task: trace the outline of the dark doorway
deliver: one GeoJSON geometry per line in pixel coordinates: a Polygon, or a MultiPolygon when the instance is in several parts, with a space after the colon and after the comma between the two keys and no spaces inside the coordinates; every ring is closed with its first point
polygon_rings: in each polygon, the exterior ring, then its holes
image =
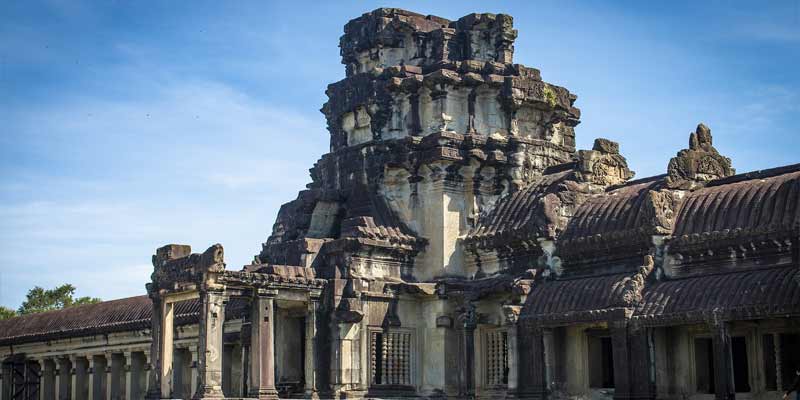
{"type": "Polygon", "coordinates": [[[777,375],[775,351],[775,342],[773,334],[766,334],[762,336],[762,346],[763,362],[765,382],[765,389],[768,391],[777,391],[777,375]]]}
{"type": "Polygon", "coordinates": [[[783,388],[783,390],[787,390],[791,385],[796,377],[795,371],[800,368],[800,334],[780,334],[780,343],[781,373],[783,388]]]}
{"type": "Polygon", "coordinates": [[[732,355],[734,378],[734,383],[735,391],[740,393],[751,391],[749,380],[749,365],[748,361],[746,341],[745,337],[731,337],[732,355]]]}
{"type": "Polygon", "coordinates": [[[714,376],[714,357],[712,339],[708,338],[696,338],[694,341],[695,362],[696,382],[697,386],[696,388],[699,393],[706,393],[711,394],[715,393],[714,376]]]}
{"type": "Polygon", "coordinates": [[[595,388],[614,388],[613,348],[611,338],[606,336],[589,336],[589,359],[590,381],[590,387],[595,388]]]}

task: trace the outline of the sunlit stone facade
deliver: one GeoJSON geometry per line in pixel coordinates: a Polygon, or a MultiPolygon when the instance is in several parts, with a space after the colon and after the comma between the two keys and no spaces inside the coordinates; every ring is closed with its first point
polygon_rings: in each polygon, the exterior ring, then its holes
{"type": "Polygon", "coordinates": [[[688,146],[663,166],[666,174],[635,180],[616,142],[597,138],[591,150],[576,150],[574,129],[581,120],[574,93],[542,80],[538,70],[512,62],[516,32],[508,15],[472,14],[455,21],[393,9],[377,9],[347,23],[340,44],[346,78],[328,86],[324,112],[330,135],[330,150],[311,168],[311,184],[281,208],[271,233],[250,266],[226,269],[222,245],[194,254],[188,246],[169,244],[156,250],[148,295],[0,321],[0,356],[3,360],[1,399],[326,398],[598,398],[643,399],[776,398],[800,363],[800,164],[736,175],[730,161],[715,150],[710,129],[701,123],[688,136],[688,146]]]}

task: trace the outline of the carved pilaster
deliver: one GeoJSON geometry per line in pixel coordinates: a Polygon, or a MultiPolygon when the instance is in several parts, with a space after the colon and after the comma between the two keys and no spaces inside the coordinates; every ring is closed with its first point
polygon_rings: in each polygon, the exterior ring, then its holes
{"type": "Polygon", "coordinates": [[[474,333],[478,323],[478,316],[475,305],[471,303],[467,303],[461,310],[459,317],[459,321],[462,328],[462,361],[460,395],[466,398],[474,398],[475,394],[475,340],[474,333]]]}
{"type": "Polygon", "coordinates": [[[317,345],[317,313],[319,301],[317,298],[311,298],[308,303],[308,309],[306,318],[305,353],[305,395],[309,398],[317,397],[317,379],[316,375],[317,363],[316,353],[317,345]]]}
{"type": "Polygon", "coordinates": [[[258,294],[253,300],[251,323],[251,348],[249,397],[261,399],[278,399],[278,394],[275,386],[274,367],[274,342],[273,338],[274,332],[274,300],[272,296],[258,294]]]}
{"type": "Polygon", "coordinates": [[[217,398],[223,398],[222,382],[223,325],[225,317],[225,306],[228,298],[220,291],[206,290],[201,293],[201,300],[203,304],[200,317],[198,344],[199,357],[197,390],[194,395],[194,399],[217,398]]]}

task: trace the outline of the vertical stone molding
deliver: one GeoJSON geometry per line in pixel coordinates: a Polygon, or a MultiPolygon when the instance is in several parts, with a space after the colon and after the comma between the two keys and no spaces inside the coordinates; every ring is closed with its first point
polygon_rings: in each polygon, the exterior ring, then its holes
{"type": "Polygon", "coordinates": [[[195,393],[197,390],[199,382],[199,365],[200,363],[198,347],[190,347],[189,351],[191,356],[190,365],[191,373],[190,382],[190,393],[195,393]]]}
{"type": "Polygon", "coordinates": [[[316,362],[317,322],[318,298],[310,298],[308,304],[308,309],[306,318],[305,351],[304,373],[305,377],[305,395],[310,398],[317,396],[317,382],[315,368],[316,362]]]}
{"type": "Polygon", "coordinates": [[[519,399],[544,399],[547,393],[547,385],[545,377],[545,367],[543,329],[537,326],[528,326],[521,324],[517,324],[517,338],[519,345],[519,388],[516,394],[519,399]]]}
{"type": "Polygon", "coordinates": [[[628,329],[626,321],[611,321],[609,324],[611,335],[615,389],[614,394],[614,399],[629,399],[631,394],[630,376],[629,369],[630,350],[628,346],[628,329]]]}
{"type": "Polygon", "coordinates": [[[199,361],[199,374],[197,390],[194,395],[194,399],[217,398],[223,398],[222,383],[223,326],[225,315],[225,306],[228,298],[220,291],[204,290],[201,294],[202,307],[200,318],[198,343],[199,361]]]}
{"type": "Polygon", "coordinates": [[[474,398],[475,394],[475,331],[477,327],[478,317],[475,305],[471,303],[467,303],[462,309],[459,319],[462,325],[462,357],[463,364],[461,382],[460,395],[470,398],[474,398]]]}
{"type": "Polygon", "coordinates": [[[124,400],[133,400],[134,396],[134,388],[136,383],[132,380],[139,377],[134,374],[134,368],[133,353],[130,351],[126,351],[121,354],[120,360],[122,369],[121,374],[124,379],[124,382],[119,389],[124,390],[124,400]]]}
{"type": "Polygon", "coordinates": [[[731,400],[735,399],[735,392],[733,371],[731,339],[729,333],[730,326],[728,322],[717,321],[716,319],[709,325],[712,332],[712,341],[714,356],[714,368],[715,398],[719,400],[731,400]]]}
{"type": "Polygon", "coordinates": [[[153,305],[153,312],[151,320],[151,331],[152,339],[149,360],[151,366],[148,381],[147,399],[154,399],[169,398],[171,394],[171,387],[174,323],[174,317],[173,304],[166,301],[154,293],[150,295],[153,305]]]}
{"type": "Polygon", "coordinates": [[[274,364],[274,298],[270,295],[258,293],[254,298],[252,303],[251,332],[251,348],[249,397],[261,399],[278,399],[278,394],[275,387],[274,364]]]}
{"type": "Polygon", "coordinates": [[[108,400],[112,400],[115,392],[118,397],[119,395],[119,388],[115,386],[115,378],[118,385],[119,381],[119,374],[115,371],[114,356],[112,353],[105,353],[104,356],[105,364],[104,369],[105,375],[103,379],[103,385],[104,399],[108,400]]]}

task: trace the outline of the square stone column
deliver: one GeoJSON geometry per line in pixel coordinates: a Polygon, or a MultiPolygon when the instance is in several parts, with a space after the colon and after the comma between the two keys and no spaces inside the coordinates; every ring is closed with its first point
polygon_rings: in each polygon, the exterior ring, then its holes
{"type": "MultiPolygon", "coordinates": [[[[115,381],[114,358],[112,353],[105,353],[105,376],[103,380],[103,387],[105,394],[105,400],[112,400],[115,394],[119,397],[119,390],[114,393],[117,388],[115,388],[115,381]]],[[[117,374],[116,380],[119,379],[117,374]]]]}
{"type": "Polygon", "coordinates": [[[731,400],[735,399],[735,394],[731,339],[729,333],[730,325],[728,322],[716,321],[710,324],[710,328],[712,332],[712,341],[714,356],[714,370],[715,398],[719,400],[731,400]]]}
{"type": "Polygon", "coordinates": [[[317,396],[316,362],[317,322],[317,313],[319,300],[316,298],[310,298],[308,305],[308,312],[306,317],[305,350],[304,375],[305,379],[305,393],[306,397],[311,398],[317,396]]]}
{"type": "Polygon", "coordinates": [[[195,347],[190,347],[189,351],[191,355],[190,368],[190,389],[191,393],[195,393],[198,387],[199,373],[199,364],[200,362],[198,349],[195,345],[195,347]]]}
{"type": "Polygon", "coordinates": [[[459,317],[459,321],[462,325],[462,348],[461,359],[462,363],[461,374],[460,396],[468,398],[474,398],[475,394],[475,333],[478,319],[474,304],[469,304],[462,310],[462,314],[459,317]]]}
{"type": "Polygon", "coordinates": [[[153,400],[165,398],[169,398],[171,394],[171,384],[173,356],[174,322],[174,305],[155,295],[151,295],[153,310],[151,321],[151,333],[152,339],[149,357],[150,369],[148,376],[148,387],[146,399],[153,400]]]}
{"type": "Polygon", "coordinates": [[[81,400],[78,395],[79,391],[78,372],[79,365],[78,364],[78,358],[72,354],[69,358],[71,367],[70,370],[70,400],[81,400]]]}
{"type": "Polygon", "coordinates": [[[553,328],[543,328],[543,345],[545,369],[545,381],[548,391],[552,390],[556,379],[556,375],[555,371],[556,365],[556,355],[555,336],[553,328]]]}
{"type": "Polygon", "coordinates": [[[259,293],[254,298],[252,302],[251,333],[251,348],[249,397],[261,399],[278,399],[278,394],[275,387],[274,364],[274,300],[272,296],[259,293]]]}
{"type": "Polygon", "coordinates": [[[38,398],[41,400],[49,400],[48,397],[52,393],[49,393],[51,389],[51,383],[52,375],[49,370],[47,360],[40,358],[32,360],[38,364],[39,372],[40,375],[39,382],[38,398]]]}
{"type": "Polygon", "coordinates": [[[225,318],[225,307],[227,298],[222,291],[210,290],[201,291],[202,310],[200,315],[199,334],[198,340],[199,362],[198,366],[199,374],[197,390],[194,395],[193,399],[224,398],[222,387],[222,362],[223,340],[223,325],[225,318]]]}
{"type": "Polygon", "coordinates": [[[102,355],[90,355],[86,358],[89,362],[89,400],[103,400],[106,396],[103,385],[103,379],[106,373],[105,366],[102,361],[103,357],[102,355]]]}
{"type": "Polygon", "coordinates": [[[144,356],[143,373],[145,377],[144,381],[145,385],[144,387],[145,395],[146,397],[148,392],[151,387],[151,383],[154,375],[152,372],[154,368],[152,364],[149,352],[144,352],[144,356]]]}
{"type": "Polygon", "coordinates": [[[53,375],[53,395],[52,399],[58,400],[60,397],[61,378],[60,367],[60,358],[54,358],[53,361],[54,366],[53,375]]]}
{"type": "Polygon", "coordinates": [[[133,393],[134,383],[132,380],[134,377],[133,370],[133,366],[132,351],[126,351],[122,353],[121,361],[122,365],[122,373],[124,377],[124,400],[133,400],[133,393]]]}
{"type": "Polygon", "coordinates": [[[543,329],[538,326],[530,326],[519,324],[517,326],[518,331],[517,335],[519,358],[519,388],[517,392],[517,397],[521,399],[545,399],[547,392],[547,388],[545,370],[545,359],[543,329]]]}

